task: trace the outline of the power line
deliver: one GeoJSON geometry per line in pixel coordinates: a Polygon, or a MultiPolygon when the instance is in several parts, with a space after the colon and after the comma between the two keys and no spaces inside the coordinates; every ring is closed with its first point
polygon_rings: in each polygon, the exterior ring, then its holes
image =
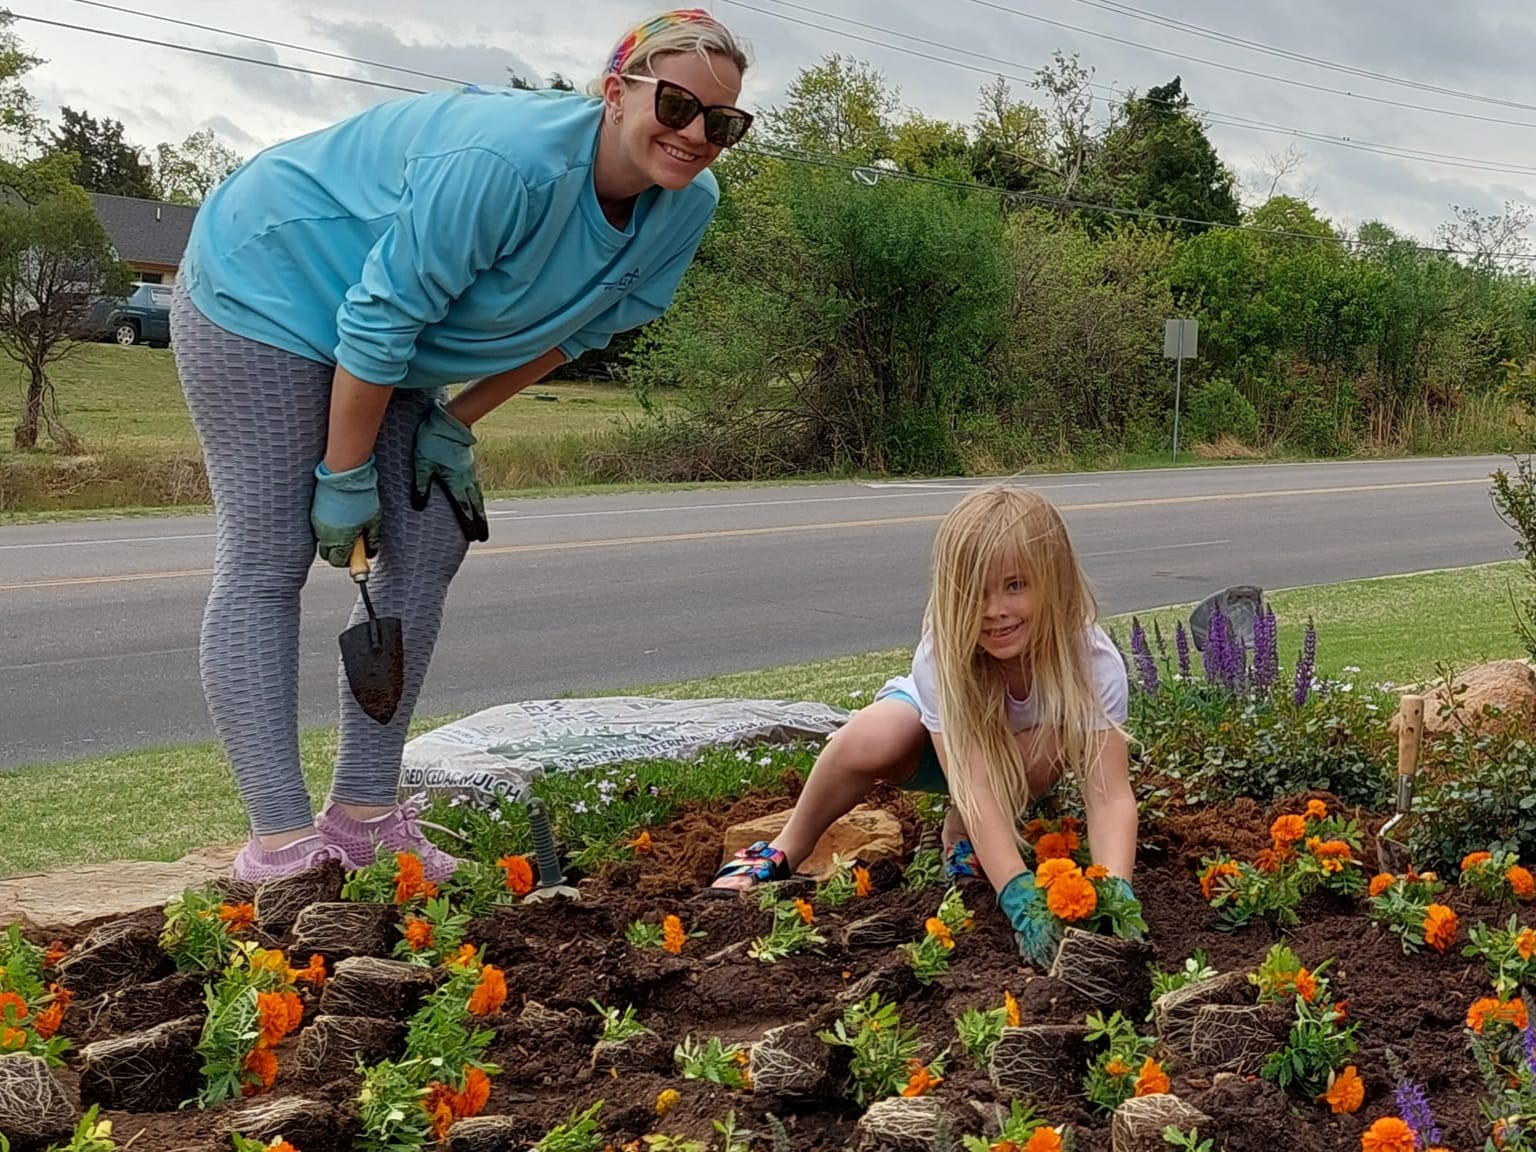
{"type": "Polygon", "coordinates": [[[338,60],[401,73],[425,79],[454,84],[464,83],[456,79],[407,67],[368,60],[331,51],[267,38],[247,33],[239,32],[104,2],[100,0],[73,0],[78,4],[235,38],[338,60]]]}
{"type": "MultiPolygon", "coordinates": [[[[878,178],[891,178],[952,189],[968,193],[987,192],[1006,198],[1053,207],[1120,217],[1230,231],[1247,232],[1274,238],[1289,238],[1341,245],[1353,249],[1373,250],[1384,245],[1334,236],[1324,236],[1177,216],[1144,209],[1122,208],[1041,193],[1022,192],[977,182],[970,183],[897,170],[873,169],[878,178]]],[[[151,40],[116,32],[15,14],[16,19],[98,34],[144,44],[418,95],[425,94],[423,90],[304,68],[185,45],[151,40]]],[[[735,150],[748,154],[852,172],[862,168],[839,156],[785,147],[742,145],[735,150]]],[[[1536,253],[1493,252],[1489,253],[1403,242],[1408,249],[1422,253],[1456,256],[1484,256],[1495,259],[1514,260],[1536,259],[1536,253]]]]}
{"type": "Polygon", "coordinates": [[[174,44],[112,31],[16,13],[11,13],[14,19],[27,22],[103,36],[135,43],[184,51],[204,56],[267,67],[311,76],[361,84],[380,89],[419,94],[422,90],[389,83],[311,69],[279,62],[262,60],[188,45],[174,44]]]}
{"type": "Polygon", "coordinates": [[[1204,38],[1324,69],[1455,98],[1524,110],[1536,111],[1536,105],[1432,84],[1333,61],[1242,37],[1145,10],[1116,0],[1073,0],[1080,4],[1204,38]]]}
{"type": "MultiPolygon", "coordinates": [[[[1346,148],[1448,167],[1515,175],[1536,175],[1536,167],[1506,163],[1485,158],[1460,156],[1329,135],[1191,105],[1191,110],[1209,117],[1212,122],[1225,126],[1297,137],[1346,148]]],[[[999,76],[1033,86],[1031,78],[984,68],[864,36],[754,5],[743,0],[722,0],[733,6],[784,21],[943,64],[990,76],[999,76]]],[[[886,35],[893,36],[1013,68],[1028,68],[1025,64],[846,17],[835,15],[788,0],[770,0],[775,4],[820,16],[886,35]]],[[[1118,95],[1118,90],[1109,85],[1089,84],[1094,88],[1118,95]]],[[[1124,109],[1125,101],[1110,99],[1106,103],[1124,109]]],[[[1525,127],[1536,128],[1535,122],[1510,121],[1525,127]]]]}

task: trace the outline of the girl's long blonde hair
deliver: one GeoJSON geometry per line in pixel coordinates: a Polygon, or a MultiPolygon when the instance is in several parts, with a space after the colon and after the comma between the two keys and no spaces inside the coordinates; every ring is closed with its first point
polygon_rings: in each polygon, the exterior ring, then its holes
{"type": "Polygon", "coordinates": [[[977,827],[978,811],[968,769],[985,771],[1010,821],[1016,824],[1032,800],[1023,755],[1008,722],[1003,667],[980,648],[988,574],[1001,559],[1036,592],[1035,612],[1026,629],[1026,648],[1019,658],[1038,709],[1037,744],[1054,735],[1064,770],[1086,778],[1103,743],[1103,712],[1089,664],[1086,632],[1097,620],[1097,601],[1078,561],[1060,512],[1034,490],[995,484],[966,495],[943,520],[935,538],[931,593],[924,619],[932,650],[950,792],[968,827],[977,827]]]}

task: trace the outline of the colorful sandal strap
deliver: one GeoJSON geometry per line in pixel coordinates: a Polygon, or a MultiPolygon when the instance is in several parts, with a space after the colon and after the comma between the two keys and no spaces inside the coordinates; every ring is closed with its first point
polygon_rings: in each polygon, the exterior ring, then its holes
{"type": "Polygon", "coordinates": [[[968,839],[961,838],[953,845],[946,856],[946,872],[951,878],[976,877],[980,875],[979,867],[973,847],[968,839]]]}
{"type": "Polygon", "coordinates": [[[717,874],[717,878],[747,876],[759,884],[788,878],[790,872],[786,855],[781,851],[773,848],[766,842],[760,841],[735,853],[735,859],[721,868],[717,874]]]}

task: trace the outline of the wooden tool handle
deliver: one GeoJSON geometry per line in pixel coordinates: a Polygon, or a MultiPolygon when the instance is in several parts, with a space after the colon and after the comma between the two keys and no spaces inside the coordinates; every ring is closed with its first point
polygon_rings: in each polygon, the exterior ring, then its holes
{"type": "Polygon", "coordinates": [[[1425,710],[1425,698],[1420,695],[1403,695],[1400,701],[1398,739],[1398,773],[1400,777],[1413,777],[1416,773],[1422,735],[1425,710]]]}
{"type": "Polygon", "coordinates": [[[365,538],[360,535],[356,540],[352,548],[349,559],[348,569],[354,581],[361,582],[368,580],[370,572],[370,565],[367,555],[365,538]]]}

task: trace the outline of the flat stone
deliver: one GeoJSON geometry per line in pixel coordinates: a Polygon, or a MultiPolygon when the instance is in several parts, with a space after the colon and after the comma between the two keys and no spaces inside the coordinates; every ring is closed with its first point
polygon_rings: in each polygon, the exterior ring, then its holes
{"type": "Polygon", "coordinates": [[[159,947],[158,933],[141,918],[114,920],[95,929],[59,963],[59,981],[77,996],[87,999],[123,988],[157,980],[171,973],[174,965],[159,947]]]}
{"type": "Polygon", "coordinates": [[[202,1017],[186,1017],[140,1032],[93,1043],[81,1050],[80,1098],[83,1105],[97,1104],[108,1110],[135,1112],[173,1112],[200,1089],[202,1058],[196,1049],[204,1026],[202,1017]]]}
{"type": "Polygon", "coordinates": [[[396,928],[398,913],[394,905],[379,903],[312,903],[301,911],[294,926],[294,941],[289,954],[304,958],[315,953],[321,954],[332,964],[351,957],[389,957],[398,938],[396,928]]]}
{"type": "Polygon", "coordinates": [[[0,1133],[17,1146],[40,1145],[68,1137],[77,1117],[64,1089],[43,1060],[30,1055],[11,1054],[0,1057],[0,1133]]]}
{"type": "Polygon", "coordinates": [[[399,961],[361,955],[337,961],[332,975],[327,981],[320,1000],[319,1012],[333,1016],[352,1016],[403,1019],[412,1014],[437,983],[432,970],[399,961]]]}
{"type": "MultiPolygon", "coordinates": [[[[902,839],[900,822],[886,810],[860,806],[834,823],[823,836],[810,856],[801,863],[798,870],[819,880],[825,879],[834,872],[833,855],[846,861],[859,860],[865,863],[901,857],[902,839]]],[[[728,828],[725,834],[721,860],[723,864],[731,859],[735,852],[759,841],[771,841],[787,824],[792,808],[728,828]]]]}
{"type": "Polygon", "coordinates": [[[25,874],[0,880],[0,925],[18,920],[24,928],[52,931],[93,921],[118,918],[148,907],[159,907],[188,888],[223,878],[239,849],[237,845],[200,850],[173,862],[123,861],[77,866],[49,872],[25,874]]]}
{"type": "MultiPolygon", "coordinates": [[[[1512,727],[1529,730],[1536,719],[1536,670],[1523,660],[1498,660],[1476,666],[1456,676],[1451,687],[1443,682],[1426,688],[1423,728],[1425,735],[1479,724],[1484,732],[1500,733],[1512,727]],[[1443,718],[1439,709],[1449,702],[1452,685],[1457,689],[1461,706],[1460,712],[1443,718]],[[1495,717],[1484,717],[1484,706],[1496,707],[1502,714],[1495,717]]],[[[1394,734],[1400,726],[1400,715],[1394,715],[1388,724],[1394,734]]]]}
{"type": "Polygon", "coordinates": [[[1167,1152],[1168,1146],[1161,1134],[1170,1124],[1186,1134],[1198,1128],[1202,1137],[1217,1137],[1210,1118],[1174,1095],[1161,1094],[1127,1100],[1116,1111],[1111,1122],[1111,1152],[1167,1152]]]}
{"type": "Polygon", "coordinates": [[[324,1084],[355,1075],[359,1063],[370,1066],[397,1055],[404,1044],[405,1025],[399,1021],[352,1015],[344,1016],[319,1015],[302,1030],[294,1057],[296,1070],[301,1079],[311,1083],[324,1084]]]}
{"type": "Polygon", "coordinates": [[[319,866],[294,875],[266,881],[257,888],[253,898],[257,922],[265,932],[280,936],[293,926],[302,910],[312,904],[340,901],[344,878],[343,868],[336,860],[328,860],[319,866]]]}

